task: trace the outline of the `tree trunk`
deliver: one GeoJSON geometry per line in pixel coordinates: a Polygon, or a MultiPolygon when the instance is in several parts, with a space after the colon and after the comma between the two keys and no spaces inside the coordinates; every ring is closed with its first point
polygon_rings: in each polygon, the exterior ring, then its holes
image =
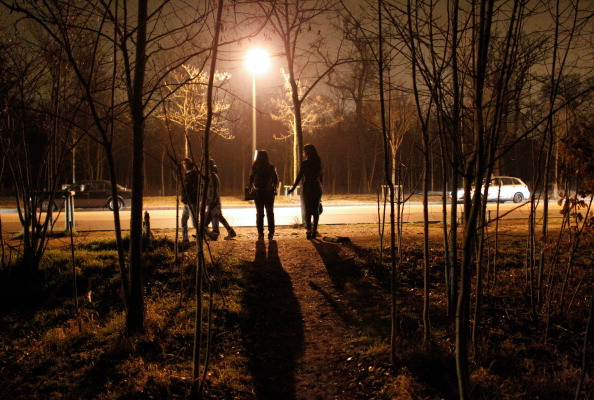
{"type": "Polygon", "coordinates": [[[396,362],[397,314],[397,290],[395,236],[394,185],[391,176],[390,165],[391,153],[388,138],[388,133],[386,125],[383,74],[383,53],[382,10],[383,9],[382,0],[378,0],[379,59],[378,62],[381,117],[384,151],[384,176],[390,192],[390,244],[391,266],[391,361],[394,366],[396,362]]]}
{"type": "Polygon", "coordinates": [[[142,250],[143,192],[144,136],[145,120],[143,95],[146,61],[147,0],[138,0],[138,17],[134,79],[130,104],[133,127],[132,191],[130,225],[130,300],[126,323],[127,329],[130,334],[142,333],[144,329],[144,308],[142,262],[142,250]]]}
{"type": "MultiPolygon", "coordinates": [[[[197,259],[195,297],[196,302],[193,359],[193,379],[192,392],[197,398],[201,398],[207,376],[210,354],[211,324],[207,322],[207,339],[203,357],[200,356],[202,351],[203,305],[204,301],[202,291],[205,280],[208,285],[208,280],[204,278],[206,274],[206,258],[204,252],[204,241],[206,230],[205,222],[206,205],[210,175],[210,155],[209,150],[210,134],[214,112],[213,103],[214,77],[216,73],[216,67],[221,26],[222,13],[224,6],[224,0],[219,0],[217,7],[216,23],[211,57],[210,72],[206,99],[207,113],[203,146],[203,152],[205,181],[199,208],[200,212],[198,232],[198,255],[197,259]],[[202,371],[200,375],[201,360],[203,360],[202,371]]],[[[208,319],[212,320],[212,287],[209,289],[209,300],[208,319]]]]}
{"type": "Polygon", "coordinates": [[[423,240],[424,254],[424,266],[423,270],[424,286],[423,311],[423,343],[427,343],[430,339],[431,329],[430,331],[429,310],[430,302],[429,279],[429,224],[428,201],[428,194],[430,179],[430,173],[429,168],[431,168],[430,155],[430,146],[429,141],[428,126],[424,126],[422,134],[423,138],[423,155],[424,159],[423,178],[423,226],[424,236],[423,240]]]}

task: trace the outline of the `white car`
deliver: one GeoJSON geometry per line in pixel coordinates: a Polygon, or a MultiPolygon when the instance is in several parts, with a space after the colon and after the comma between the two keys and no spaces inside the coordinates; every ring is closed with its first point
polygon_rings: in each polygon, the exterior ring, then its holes
{"type": "MultiPolygon", "coordinates": [[[[491,180],[488,191],[487,197],[487,201],[498,201],[502,202],[507,201],[512,201],[515,203],[519,203],[530,198],[530,192],[527,185],[520,178],[505,176],[493,176],[491,180]]],[[[459,189],[457,192],[457,198],[459,201],[463,200],[464,194],[464,189],[459,189]]],[[[484,183],[481,189],[481,194],[484,193],[485,186],[484,183]]]]}

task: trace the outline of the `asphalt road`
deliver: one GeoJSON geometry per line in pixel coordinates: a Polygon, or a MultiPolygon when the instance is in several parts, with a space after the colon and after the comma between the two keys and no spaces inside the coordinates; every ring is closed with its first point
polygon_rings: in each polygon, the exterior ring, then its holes
{"type": "MultiPolygon", "coordinates": [[[[342,205],[324,204],[324,211],[320,218],[320,224],[343,224],[376,223],[378,219],[378,211],[377,204],[367,203],[342,205]]],[[[113,230],[113,213],[106,210],[96,210],[76,209],[75,214],[75,225],[77,230],[84,231],[104,231],[113,230]]],[[[252,204],[243,206],[235,206],[223,207],[223,214],[232,226],[255,226],[255,208],[252,204]]],[[[176,228],[176,208],[165,208],[156,207],[148,209],[152,229],[176,228]]],[[[275,210],[275,218],[277,226],[297,224],[300,219],[300,209],[298,205],[276,205],[275,210]]],[[[529,213],[529,204],[516,204],[508,202],[499,204],[499,213],[503,218],[526,219],[529,213]]],[[[21,225],[18,218],[18,214],[13,210],[4,210],[0,215],[3,233],[13,233],[21,231],[21,225]]],[[[408,203],[404,206],[403,219],[405,223],[423,222],[422,204],[418,203],[408,203]]],[[[430,222],[441,222],[441,203],[430,204],[429,217],[430,222]]],[[[126,209],[120,212],[123,230],[129,229],[130,210],[126,209]]],[[[56,230],[65,228],[64,214],[60,212],[54,226],[56,230]]],[[[491,214],[491,218],[495,218],[497,205],[489,203],[488,208],[491,214]]],[[[558,208],[557,203],[550,202],[551,212],[558,208]]],[[[386,218],[389,218],[389,207],[386,211],[386,218]]]]}

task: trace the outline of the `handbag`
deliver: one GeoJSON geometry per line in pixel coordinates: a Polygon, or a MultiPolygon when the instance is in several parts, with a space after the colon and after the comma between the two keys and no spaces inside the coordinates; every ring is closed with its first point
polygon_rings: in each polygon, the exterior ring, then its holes
{"type": "Polygon", "coordinates": [[[318,214],[321,215],[323,212],[323,208],[321,200],[319,204],[318,214]]]}
{"type": "Polygon", "coordinates": [[[244,199],[245,201],[254,200],[255,198],[255,189],[254,191],[252,187],[246,187],[244,190],[244,199]]]}

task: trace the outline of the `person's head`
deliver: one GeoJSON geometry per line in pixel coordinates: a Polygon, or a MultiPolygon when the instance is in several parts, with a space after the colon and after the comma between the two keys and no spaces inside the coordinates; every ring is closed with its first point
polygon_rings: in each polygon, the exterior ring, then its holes
{"type": "Polygon", "coordinates": [[[190,158],[186,158],[182,160],[182,165],[186,171],[193,169],[194,164],[192,160],[190,158]]]}
{"type": "Polygon", "coordinates": [[[303,153],[304,153],[306,159],[308,159],[319,160],[320,158],[318,153],[317,150],[313,144],[306,144],[303,149],[303,153]]]}
{"type": "Polygon", "coordinates": [[[215,159],[210,158],[209,161],[209,168],[210,172],[215,173],[219,172],[216,164],[214,160],[215,159]]]}
{"type": "Polygon", "coordinates": [[[270,164],[269,157],[267,151],[263,150],[258,150],[257,153],[256,158],[254,162],[254,165],[266,165],[270,164]]]}

